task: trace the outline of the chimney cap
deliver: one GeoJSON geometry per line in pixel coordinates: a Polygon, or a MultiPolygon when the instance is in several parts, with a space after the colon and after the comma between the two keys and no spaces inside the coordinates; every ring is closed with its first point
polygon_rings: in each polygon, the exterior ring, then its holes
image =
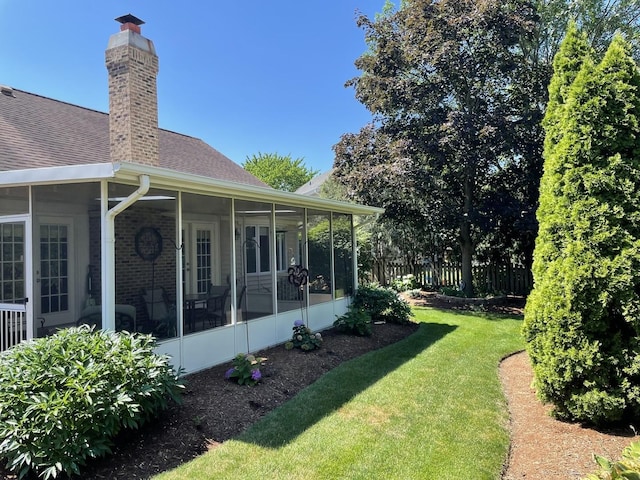
{"type": "Polygon", "coordinates": [[[129,14],[124,15],[115,19],[117,21],[122,24],[131,23],[138,26],[143,24],[146,23],[133,15],[129,13],[129,14]]]}

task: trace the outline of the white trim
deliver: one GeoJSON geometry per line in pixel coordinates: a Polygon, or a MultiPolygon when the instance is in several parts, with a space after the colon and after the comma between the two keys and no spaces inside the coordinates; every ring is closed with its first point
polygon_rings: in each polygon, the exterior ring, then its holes
{"type": "MultiPolygon", "coordinates": [[[[15,307],[11,306],[7,308],[7,304],[2,304],[1,310],[13,310],[15,308],[25,311],[26,331],[26,340],[31,340],[34,336],[34,312],[33,267],[32,229],[33,227],[31,214],[16,214],[14,215],[0,216],[0,223],[24,223],[24,284],[26,303],[15,307]]],[[[29,211],[32,211],[31,202],[31,192],[29,192],[29,211]]]]}
{"type": "Polygon", "coordinates": [[[115,217],[147,193],[150,187],[150,178],[146,175],[140,175],[138,178],[139,187],[125,199],[110,209],[108,209],[108,187],[107,182],[102,182],[101,196],[102,224],[101,242],[102,254],[102,306],[103,330],[115,330],[115,301],[116,297],[115,274],[115,217]]]}
{"type": "Polygon", "coordinates": [[[90,181],[96,181],[108,178],[112,178],[115,176],[114,165],[110,163],[106,164],[96,164],[64,166],[5,171],[0,172],[0,185],[4,186],[21,185],[31,185],[57,183],[74,183],[90,181]]]}
{"type": "Polygon", "coordinates": [[[42,265],[40,228],[43,226],[62,226],[67,227],[67,287],[67,310],[59,310],[55,312],[42,313],[42,295],[40,291],[33,297],[32,301],[35,314],[40,318],[45,318],[47,326],[56,325],[70,320],[74,320],[79,317],[78,301],[76,285],[78,278],[76,267],[76,253],[75,244],[76,228],[73,216],[64,216],[44,215],[42,216],[36,216],[33,226],[33,237],[36,243],[36,248],[33,249],[32,258],[37,276],[34,283],[41,285],[42,278],[41,265],[42,265]]]}
{"type": "Polygon", "coordinates": [[[295,193],[281,191],[269,188],[239,183],[175,171],[170,169],[127,163],[106,163],[101,164],[93,164],[18,170],[0,172],[0,185],[5,186],[56,183],[75,183],[108,179],[114,179],[138,185],[140,175],[151,176],[152,187],[209,195],[225,196],[239,199],[254,200],[259,197],[263,202],[286,204],[295,207],[302,207],[363,215],[381,214],[385,210],[381,208],[300,195],[295,193]]]}

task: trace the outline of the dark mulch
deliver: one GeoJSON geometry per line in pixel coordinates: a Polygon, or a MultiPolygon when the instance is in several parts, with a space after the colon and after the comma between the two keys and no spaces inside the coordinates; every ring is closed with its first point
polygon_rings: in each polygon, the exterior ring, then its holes
{"type": "Polygon", "coordinates": [[[255,387],[241,386],[224,379],[224,373],[231,367],[230,362],[185,377],[186,386],[183,405],[173,405],[159,420],[137,432],[130,432],[118,439],[118,446],[112,456],[94,462],[83,472],[82,479],[146,479],[158,473],[171,469],[200,455],[216,445],[237,435],[272,410],[290,399],[325,373],[345,361],[398,341],[414,332],[418,328],[415,323],[407,325],[385,324],[373,326],[374,334],[370,337],[356,337],[339,334],[332,329],[323,332],[324,343],[321,349],[305,353],[298,349],[288,351],[282,345],[258,352],[256,356],[266,357],[265,367],[260,368],[265,378],[255,387]]]}
{"type": "Polygon", "coordinates": [[[424,306],[447,310],[468,311],[484,311],[494,313],[522,315],[527,298],[519,296],[508,296],[485,299],[469,299],[445,296],[434,292],[426,292],[422,291],[419,299],[411,299],[405,294],[402,296],[413,305],[418,306],[424,306]]]}
{"type": "MultiPolygon", "coordinates": [[[[256,356],[266,357],[265,366],[261,368],[264,377],[261,383],[254,387],[241,386],[224,379],[224,373],[231,367],[228,363],[186,376],[184,400],[181,405],[173,405],[157,420],[137,431],[129,431],[119,437],[112,455],[92,462],[82,471],[83,480],[106,479],[147,479],[158,473],[174,468],[204,453],[209,449],[237,435],[272,410],[290,399],[325,373],[348,360],[399,341],[415,331],[419,325],[411,323],[407,325],[387,324],[374,325],[372,337],[357,337],[340,334],[331,329],[323,332],[324,343],[321,349],[305,353],[299,350],[288,351],[281,345],[258,352],[256,356]]],[[[459,310],[479,309],[504,313],[521,313],[523,299],[511,298],[504,302],[482,306],[465,304],[427,293],[420,300],[408,299],[412,304],[459,310]]],[[[0,478],[15,478],[0,468],[0,478]]]]}

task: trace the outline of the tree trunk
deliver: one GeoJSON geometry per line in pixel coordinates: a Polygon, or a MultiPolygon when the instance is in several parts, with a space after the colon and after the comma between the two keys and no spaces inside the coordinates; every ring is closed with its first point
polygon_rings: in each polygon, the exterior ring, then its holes
{"type": "Polygon", "coordinates": [[[470,222],[465,218],[461,227],[460,237],[462,272],[462,282],[464,283],[463,290],[467,297],[473,297],[474,293],[472,271],[473,245],[471,235],[471,229],[470,222]]]}
{"type": "Polygon", "coordinates": [[[472,262],[474,247],[471,234],[471,215],[473,204],[474,191],[473,186],[475,172],[472,161],[468,161],[465,168],[464,191],[463,217],[460,229],[460,242],[461,250],[462,272],[463,291],[467,297],[474,297],[472,266],[472,262]]]}

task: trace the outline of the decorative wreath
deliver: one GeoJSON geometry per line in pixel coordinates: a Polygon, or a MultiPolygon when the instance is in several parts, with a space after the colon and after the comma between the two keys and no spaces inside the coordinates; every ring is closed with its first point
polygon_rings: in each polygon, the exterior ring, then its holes
{"type": "Polygon", "coordinates": [[[163,246],[163,240],[161,234],[157,229],[150,227],[142,227],[137,233],[135,237],[135,249],[137,254],[143,259],[147,261],[153,261],[157,259],[162,252],[163,246]]]}
{"type": "Polygon", "coordinates": [[[288,279],[289,283],[297,287],[299,287],[307,284],[308,280],[308,270],[300,265],[289,267],[288,272],[288,279]]]}

